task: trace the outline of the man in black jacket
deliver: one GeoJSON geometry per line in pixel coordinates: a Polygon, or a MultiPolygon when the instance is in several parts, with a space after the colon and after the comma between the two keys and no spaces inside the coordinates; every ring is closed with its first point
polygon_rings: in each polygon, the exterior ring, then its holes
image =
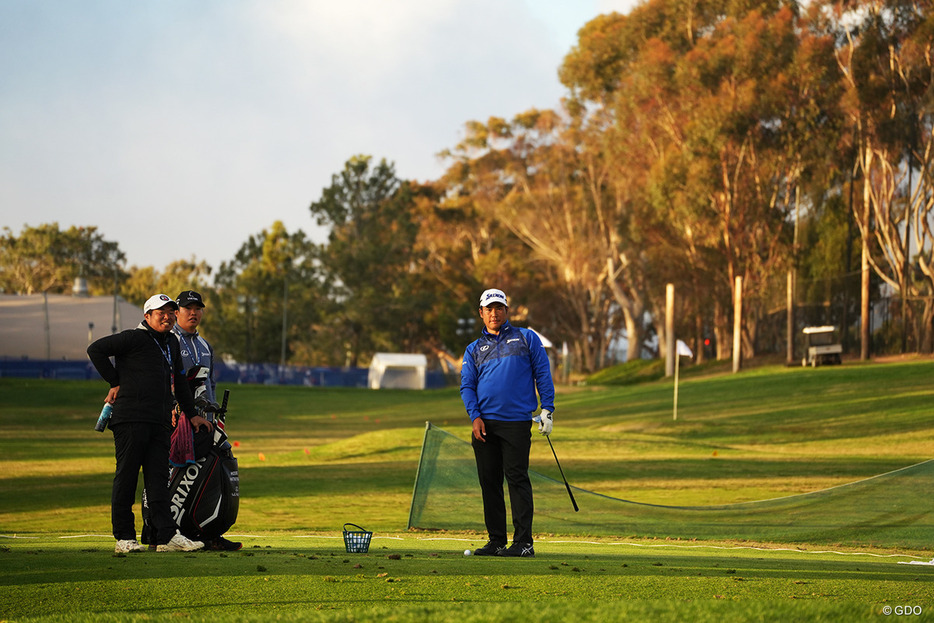
{"type": "MultiPolygon", "coordinates": [[[[116,553],[144,551],[145,547],[137,542],[133,510],[140,468],[142,472],[156,537],[157,551],[190,551],[202,548],[204,543],[189,540],[178,532],[170,511],[168,484],[171,431],[171,412],[176,398],[185,413],[196,413],[187,381],[177,340],[171,332],[176,320],[177,303],[166,295],[158,294],[149,298],[144,305],[144,319],[137,328],[101,338],[87,348],[89,358],[101,376],[111,387],[105,400],[114,406],[109,425],[114,435],[116,464],[112,495],[112,522],[116,553]]],[[[209,422],[197,416],[190,419],[193,428],[212,427],[209,422]]]]}

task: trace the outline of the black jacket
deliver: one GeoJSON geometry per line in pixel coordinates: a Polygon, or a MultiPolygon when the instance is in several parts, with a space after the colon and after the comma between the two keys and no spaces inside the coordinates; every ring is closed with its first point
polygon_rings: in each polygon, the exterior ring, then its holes
{"type": "Polygon", "coordinates": [[[110,426],[128,422],[145,422],[161,424],[171,429],[171,412],[176,398],[184,413],[195,414],[195,407],[185,374],[177,338],[171,332],[163,334],[151,329],[144,321],[138,327],[98,339],[88,347],[87,352],[91,361],[101,376],[111,387],[120,386],[110,421],[110,426]],[[175,396],[171,391],[174,376],[175,396]]]}

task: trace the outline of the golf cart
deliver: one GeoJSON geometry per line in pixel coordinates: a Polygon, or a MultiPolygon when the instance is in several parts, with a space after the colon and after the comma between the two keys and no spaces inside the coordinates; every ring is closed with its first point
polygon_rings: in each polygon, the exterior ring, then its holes
{"type": "Polygon", "coordinates": [[[810,326],[803,329],[806,342],[806,356],[802,361],[802,366],[816,367],[820,365],[841,363],[842,346],[837,338],[837,328],[833,326],[810,326]]]}

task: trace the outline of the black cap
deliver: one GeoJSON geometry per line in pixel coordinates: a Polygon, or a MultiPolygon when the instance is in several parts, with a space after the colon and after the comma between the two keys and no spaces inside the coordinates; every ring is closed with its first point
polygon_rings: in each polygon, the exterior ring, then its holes
{"type": "Polygon", "coordinates": [[[192,290],[188,290],[180,293],[177,298],[176,302],[180,308],[185,307],[192,304],[196,304],[203,308],[205,306],[203,302],[201,294],[192,290]]]}

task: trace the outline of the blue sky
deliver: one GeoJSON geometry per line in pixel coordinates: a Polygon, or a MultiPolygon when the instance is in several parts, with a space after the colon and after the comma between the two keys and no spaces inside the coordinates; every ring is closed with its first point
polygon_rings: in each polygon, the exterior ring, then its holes
{"type": "Polygon", "coordinates": [[[574,44],[577,30],[600,12],[629,12],[635,0],[182,0],[3,0],[0,4],[0,225],[18,233],[26,224],[96,225],[107,239],[118,241],[130,264],[161,269],[175,259],[205,260],[214,267],[232,258],[245,239],[281,219],[290,231],[301,229],[320,242],[323,238],[307,209],[351,155],[366,154],[394,162],[399,177],[421,180],[438,178],[444,167],[435,154],[458,143],[465,122],[557,105],[565,91],[556,78],[559,64],[574,44]]]}

